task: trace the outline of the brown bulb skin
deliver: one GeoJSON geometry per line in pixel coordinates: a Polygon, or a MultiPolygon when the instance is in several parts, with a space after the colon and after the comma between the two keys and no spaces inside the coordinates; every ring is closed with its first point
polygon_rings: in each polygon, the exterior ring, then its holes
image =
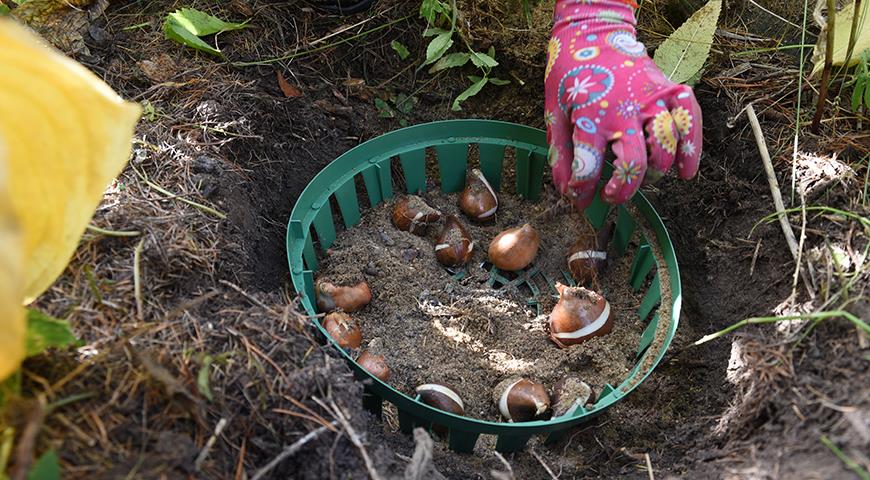
{"type": "Polygon", "coordinates": [[[493,397],[503,417],[510,422],[524,422],[543,419],[550,410],[550,397],[543,385],[524,378],[510,378],[503,381],[496,386],[493,397]]]}
{"type": "Polygon", "coordinates": [[[473,250],[474,245],[469,233],[466,229],[455,216],[451,215],[447,217],[443,230],[439,235],[435,247],[435,253],[437,261],[445,266],[451,267],[463,265],[467,263],[473,250]]]}
{"type": "Polygon", "coordinates": [[[351,286],[340,286],[327,282],[320,282],[316,287],[317,306],[320,312],[329,312],[340,309],[345,312],[354,312],[366,306],[372,300],[372,294],[367,282],[363,281],[351,286]]]}
{"type": "Polygon", "coordinates": [[[398,199],[395,203],[392,211],[391,218],[393,225],[400,230],[409,232],[418,235],[423,235],[428,226],[440,220],[442,214],[431,207],[421,198],[415,195],[408,195],[398,199]]]}
{"type": "Polygon", "coordinates": [[[373,353],[368,350],[364,350],[359,356],[356,361],[363,368],[377,378],[385,382],[390,378],[390,370],[384,357],[373,353]]]}
{"type": "Polygon", "coordinates": [[[325,316],[322,324],[324,328],[337,344],[343,348],[355,349],[361,345],[362,339],[361,331],[358,325],[350,316],[343,312],[332,312],[325,316]]]}
{"type": "Polygon", "coordinates": [[[582,285],[589,285],[598,280],[606,264],[607,256],[607,246],[612,235],[614,225],[611,223],[601,229],[596,236],[592,231],[584,232],[570,248],[567,259],[568,267],[575,281],[582,285]]]}
{"type": "Polygon", "coordinates": [[[489,261],[499,269],[507,271],[516,271],[525,268],[531,264],[537,254],[540,244],[539,233],[528,223],[521,226],[508,229],[498,234],[491,242],[488,249],[489,261]]]}
{"type": "Polygon", "coordinates": [[[494,190],[479,169],[473,169],[468,177],[466,187],[461,193],[459,199],[459,205],[462,212],[474,221],[484,223],[493,220],[498,207],[498,200],[494,190]]]}
{"type": "Polygon", "coordinates": [[[573,375],[569,375],[557,382],[553,390],[553,418],[560,417],[569,414],[573,414],[578,408],[587,406],[595,401],[595,394],[591,387],[578,377],[573,375]]]}
{"type": "MultiPolygon", "coordinates": [[[[457,415],[465,415],[464,404],[461,398],[455,390],[447,386],[439,384],[424,384],[417,387],[416,391],[420,397],[420,401],[435,408],[457,415]]],[[[447,428],[442,425],[437,425],[433,424],[432,430],[439,434],[443,435],[447,433],[447,428]]]]}
{"type": "Polygon", "coordinates": [[[570,287],[557,283],[556,287],[561,297],[549,316],[550,334],[551,340],[561,348],[582,343],[591,338],[608,334],[613,328],[613,317],[609,302],[602,295],[582,287],[570,287]]]}

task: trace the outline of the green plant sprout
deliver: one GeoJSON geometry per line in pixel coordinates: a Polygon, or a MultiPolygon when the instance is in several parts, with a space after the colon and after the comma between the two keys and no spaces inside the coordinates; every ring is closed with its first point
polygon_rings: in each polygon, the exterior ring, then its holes
{"type": "Polygon", "coordinates": [[[467,51],[447,53],[454,44],[454,33],[456,33],[456,22],[458,14],[454,1],[448,4],[441,0],[423,0],[420,9],[420,17],[426,20],[428,28],[424,31],[423,37],[433,37],[427,46],[425,62],[419,68],[432,64],[428,71],[432,74],[445,70],[464,66],[470,62],[479,70],[478,75],[467,75],[472,84],[457,96],[450,109],[457,111],[461,110],[461,103],[479,93],[485,85],[490,84],[500,86],[509,84],[510,81],[491,76],[492,70],[500,64],[495,60],[495,47],[490,47],[486,53],[475,50],[461,34],[459,36],[467,51]]]}
{"type": "Polygon", "coordinates": [[[851,107],[853,112],[858,113],[862,106],[867,109],[870,109],[870,49],[867,49],[860,53],[858,64],[852,82],[854,82],[853,92],[851,100],[851,107]]]}

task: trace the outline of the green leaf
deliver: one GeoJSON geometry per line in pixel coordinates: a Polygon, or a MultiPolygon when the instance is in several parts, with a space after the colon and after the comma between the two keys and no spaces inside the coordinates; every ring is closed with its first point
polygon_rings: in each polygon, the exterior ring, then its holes
{"type": "Polygon", "coordinates": [[[489,83],[491,83],[498,86],[502,86],[510,84],[511,82],[510,80],[506,80],[494,77],[489,77],[489,83]]]}
{"type": "Polygon", "coordinates": [[[8,15],[11,10],[8,6],[4,4],[0,4],[0,16],[4,16],[8,15]]]}
{"type": "Polygon", "coordinates": [[[409,96],[403,93],[399,93],[394,103],[398,111],[404,114],[409,114],[413,109],[417,102],[417,97],[409,96]]]}
{"type": "Polygon", "coordinates": [[[163,25],[164,35],[168,39],[195,49],[217,56],[222,57],[222,53],[217,49],[208,44],[179,24],[173,19],[167,18],[163,25]]]}
{"type": "Polygon", "coordinates": [[[866,83],[865,81],[864,100],[865,105],[869,110],[870,108],[870,81],[869,79],[866,83]]]}
{"type": "Polygon", "coordinates": [[[32,466],[27,475],[27,480],[59,480],[61,477],[59,460],[56,453],[53,449],[45,452],[32,466]]]}
{"type": "Polygon", "coordinates": [[[427,50],[425,65],[430,64],[440,59],[449,48],[453,45],[452,34],[449,30],[439,34],[429,43],[427,50]]]}
{"type": "Polygon", "coordinates": [[[410,52],[408,50],[406,46],[397,40],[393,40],[391,43],[391,46],[396,52],[402,60],[406,59],[410,56],[410,52]]]}
{"type": "Polygon", "coordinates": [[[851,103],[852,111],[857,113],[862,104],[864,98],[864,92],[867,86],[867,82],[863,78],[859,78],[855,84],[852,96],[851,103]]]}
{"type": "Polygon", "coordinates": [[[472,56],[468,53],[464,53],[461,52],[455,53],[448,54],[439,59],[429,70],[429,74],[443,70],[462,66],[466,64],[472,56]]]}
{"type": "Polygon", "coordinates": [[[42,353],[49,348],[61,348],[79,344],[78,339],[73,334],[67,321],[54,318],[39,311],[34,309],[27,309],[26,353],[27,357],[32,356],[42,353]]]}
{"type": "MultiPolygon", "coordinates": [[[[836,12],[835,20],[833,54],[833,65],[838,66],[844,64],[851,32],[851,26],[855,11],[855,1],[853,0],[836,12]]],[[[870,48],[870,8],[870,2],[863,1],[860,7],[858,28],[856,32],[856,40],[848,66],[856,65],[859,61],[858,53],[870,48]]],[[[815,75],[823,69],[825,56],[822,42],[826,41],[826,34],[824,31],[819,34],[813,57],[815,62],[811,75],[815,75]]]]}
{"type": "Polygon", "coordinates": [[[396,116],[394,112],[387,102],[379,98],[375,98],[374,103],[379,113],[379,118],[392,118],[396,116]]]}
{"type": "Polygon", "coordinates": [[[214,358],[210,355],[205,355],[202,361],[202,366],[197,375],[197,388],[200,393],[211,402],[213,399],[213,395],[210,389],[209,377],[210,373],[210,368],[214,358]]]}
{"type": "Polygon", "coordinates": [[[241,29],[246,27],[247,21],[242,23],[227,22],[201,11],[190,8],[182,8],[172,13],[168,14],[167,18],[171,18],[188,31],[196,36],[202,36],[227,31],[241,29]]]}
{"type": "Polygon", "coordinates": [[[430,37],[438,35],[449,31],[439,28],[427,28],[423,33],[422,37],[430,37]]]}
{"type": "Polygon", "coordinates": [[[460,103],[478,94],[485,85],[487,83],[488,79],[484,77],[479,79],[464,91],[458,95],[456,99],[455,99],[451,108],[453,111],[457,111],[461,110],[460,103]]]}
{"type": "Polygon", "coordinates": [[[494,46],[490,46],[487,53],[489,57],[495,58],[495,48],[494,46]]]}
{"type": "Polygon", "coordinates": [[[665,76],[677,83],[683,83],[690,79],[701,70],[708,57],[721,9],[721,0],[712,0],[696,12],[681,26],[668,37],[656,50],[653,60],[665,76]]]}
{"type": "Polygon", "coordinates": [[[225,31],[235,30],[247,27],[247,21],[242,23],[227,22],[198,10],[189,8],[183,8],[167,15],[163,27],[166,38],[198,50],[217,56],[222,56],[220,50],[213,47],[199,38],[200,36],[209,35],[225,31]]]}
{"type": "Polygon", "coordinates": [[[474,65],[480,68],[486,67],[491,68],[498,66],[498,62],[493,58],[486,54],[478,52],[471,52],[471,60],[474,65]]]}

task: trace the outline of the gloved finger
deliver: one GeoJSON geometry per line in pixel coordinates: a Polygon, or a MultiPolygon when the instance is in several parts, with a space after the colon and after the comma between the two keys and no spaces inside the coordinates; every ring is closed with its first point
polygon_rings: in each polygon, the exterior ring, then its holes
{"type": "Polygon", "coordinates": [[[623,203],[633,196],[639,187],[647,169],[647,155],[645,139],[642,130],[638,128],[632,128],[633,134],[625,134],[612,143],[612,149],[616,157],[612,176],[602,191],[602,197],[607,203],[618,204],[623,203]]]}
{"type": "Polygon", "coordinates": [[[648,184],[655,182],[663,176],[673,164],[677,149],[678,139],[674,121],[663,100],[659,100],[653,114],[647,119],[645,129],[647,134],[646,139],[648,155],[648,169],[643,181],[648,184]]]}
{"type": "Polygon", "coordinates": [[[571,168],[570,195],[575,206],[581,211],[587,207],[593,200],[602,171],[605,150],[607,145],[606,138],[598,132],[597,125],[590,119],[586,117],[580,117],[574,122],[573,137],[573,151],[571,168]]]}
{"type": "Polygon", "coordinates": [[[702,113],[690,86],[679,85],[668,101],[671,115],[679,138],[676,156],[676,162],[680,177],[684,179],[691,179],[697,172],[702,149],[702,113]]]}
{"type": "Polygon", "coordinates": [[[547,128],[547,139],[549,147],[548,158],[553,178],[553,182],[560,194],[567,195],[569,191],[569,185],[571,178],[572,152],[573,147],[571,122],[560,109],[554,108],[555,112],[549,108],[545,114],[545,121],[547,128]]]}

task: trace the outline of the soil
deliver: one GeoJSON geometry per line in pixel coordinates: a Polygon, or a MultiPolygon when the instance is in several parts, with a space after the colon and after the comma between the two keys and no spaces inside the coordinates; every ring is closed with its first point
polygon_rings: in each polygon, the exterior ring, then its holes
{"type": "MultiPolygon", "coordinates": [[[[644,190],[667,225],[681,266],[682,308],[677,336],[659,366],[636,390],[599,417],[551,446],[534,437],[526,450],[499,458],[486,442],[471,456],[452,453],[438,440],[429,451],[426,436],[401,434],[389,405],[382,419],[365,412],[360,401],[363,386],[299,311],[286,268],[284,229],[296,197],[323,166],[358,143],[405,125],[450,118],[491,118],[542,127],[547,1],[532,11],[533,25],[508,18],[521,2],[467,1],[462,29],[476,47],[496,46],[499,75],[513,83],[485,89],[453,113],[450,105],[474,70],[430,75],[399,58],[390,43],[397,39],[418,56],[427,49],[415,3],[381,0],[372,12],[346,17],[327,16],[299,2],[152,0],[148,2],[112,2],[83,35],[89,51],[74,56],[124,96],[151,107],[138,126],[132,161],[91,222],[104,229],[140,231],[139,239],[86,234],[65,275],[33,306],[69,321],[84,347],[36,356],[23,364],[21,393],[2,421],[19,431],[39,431],[35,443],[19,442],[9,461],[14,470],[50,449],[57,451],[65,478],[251,478],[293,444],[297,447],[263,478],[368,478],[369,467],[390,478],[474,478],[510,471],[520,478],[649,478],[648,464],[657,478],[858,478],[821,439],[825,439],[866,470],[870,409],[868,339],[842,318],[822,322],[805,336],[807,322],[750,326],[696,347],[695,341],[747,317],[841,308],[867,320],[868,269],[861,265],[846,271],[827,253],[829,246],[862,253],[870,235],[859,222],[831,213],[807,216],[805,250],[823,252],[809,264],[817,284],[812,296],[800,284],[792,296],[793,261],[777,223],[757,223],[774,208],[752,134],[738,113],[750,100],[755,103],[784,193],[791,179],[791,150],[796,114],[797,49],[737,56],[738,52],[800,42],[800,31],[754,7],[755,2],[800,25],[799,1],[729,2],[719,28],[750,40],[716,35],[713,55],[695,91],[704,112],[704,152],[698,177],[689,183],[669,178],[644,190]],[[230,64],[164,40],[160,23],[167,13],[182,7],[198,8],[228,20],[252,19],[248,29],[220,34],[216,40],[230,62],[254,62],[277,56],[285,60],[255,65],[230,64]],[[378,111],[375,97],[389,104],[401,93],[415,98],[412,110],[378,111]],[[132,258],[141,239],[141,295],[137,302],[132,258]],[[227,219],[178,200],[177,195],[217,209],[227,219]]],[[[835,155],[864,179],[869,140],[851,112],[833,104],[818,135],[801,128],[800,149],[820,163],[835,155]]],[[[682,19],[691,1],[643,2],[640,38],[652,47],[682,19]]],[[[860,184],[844,178],[834,182],[812,202],[868,216],[860,184]]],[[[417,250],[419,265],[432,259],[429,242],[389,233],[417,250]]],[[[442,309],[458,298],[444,287],[423,299],[442,309]]],[[[814,82],[804,82],[803,113],[812,102],[814,82]]],[[[458,308],[472,311],[473,300],[460,300],[458,308]]],[[[505,226],[520,220],[498,217],[505,226]]],[[[618,263],[609,273],[619,279],[618,263]]]]}
{"type": "Polygon", "coordinates": [[[613,332],[567,349],[559,349],[549,339],[548,315],[558,299],[554,287],[547,279],[569,283],[563,273],[568,250],[579,235],[593,229],[576,211],[558,216],[546,214],[559,199],[554,189],[547,188],[541,200],[533,204],[514,195],[501,194],[495,220],[484,224],[469,221],[458,208],[458,194],[442,194],[434,190],[426,196],[426,202],[446,216],[453,215],[465,226],[475,246],[467,267],[446,269],[436,261],[433,245],[442,242],[441,225],[431,225],[425,238],[395,229],[390,221],[394,202],[385,203],[364,214],[360,224],[340,235],[321,264],[318,280],[350,284],[363,275],[373,292],[373,303],[352,315],[362,327],[364,341],[361,348],[372,348],[385,357],[391,367],[391,386],[412,396],[417,384],[438,383],[453,386],[465,403],[467,416],[499,422],[501,414],[491,400],[494,387],[506,378],[521,376],[540,382],[551,392],[555,384],[569,373],[577,374],[598,392],[607,384],[619,385],[634,365],[636,347],[644,327],[635,312],[644,292],[634,292],[628,281],[633,252],[611,261],[611,266],[599,280],[601,291],[612,307],[614,322],[613,332]],[[529,288],[491,288],[488,284],[491,265],[487,260],[487,246],[499,232],[530,221],[541,237],[541,246],[532,267],[540,270],[531,280],[540,294],[534,295],[529,288]],[[454,279],[459,270],[463,275],[461,282],[454,279]]]}

